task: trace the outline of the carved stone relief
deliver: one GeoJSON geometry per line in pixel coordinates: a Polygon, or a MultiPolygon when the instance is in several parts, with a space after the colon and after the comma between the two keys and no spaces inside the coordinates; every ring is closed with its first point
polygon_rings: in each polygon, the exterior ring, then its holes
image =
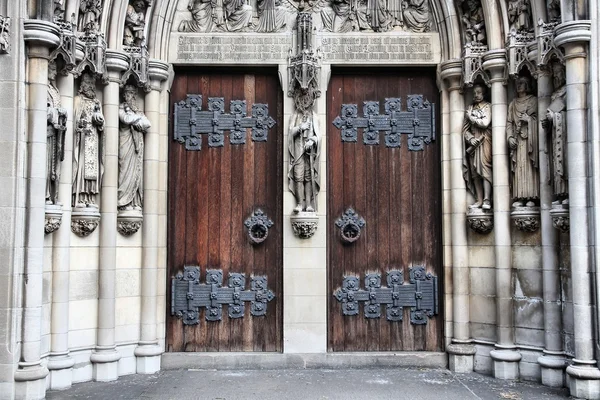
{"type": "Polygon", "coordinates": [[[476,201],[469,208],[488,210],[492,208],[491,200],[492,198],[492,137],[491,124],[492,114],[491,104],[484,99],[486,88],[482,85],[475,85],[473,88],[473,104],[468,107],[465,113],[465,117],[462,131],[465,142],[465,151],[463,163],[463,176],[467,184],[467,188],[475,197],[476,201]]]}
{"type": "Polygon", "coordinates": [[[78,23],[77,27],[79,32],[85,32],[86,34],[94,32],[97,33],[99,30],[99,21],[102,11],[102,4],[103,0],[80,0],[80,5],[78,23]]]}
{"type": "Polygon", "coordinates": [[[81,80],[79,93],[74,102],[74,120],[75,126],[73,156],[73,192],[72,206],[78,208],[97,208],[96,197],[100,190],[102,179],[104,156],[103,142],[104,120],[101,103],[96,96],[95,78],[92,74],[84,73],[81,80]]]}
{"type": "Polygon", "coordinates": [[[10,33],[11,21],[10,17],[0,16],[0,54],[8,54],[10,50],[10,33]]]}
{"type": "Polygon", "coordinates": [[[286,16],[286,9],[279,0],[258,0],[256,13],[260,16],[258,26],[253,23],[253,15],[255,11],[252,6],[248,4],[243,0],[224,0],[217,2],[209,0],[190,0],[187,9],[191,14],[192,20],[183,20],[177,29],[181,32],[240,32],[255,31],[260,26],[260,32],[275,32],[280,30],[287,25],[286,16]]]}
{"type": "Polygon", "coordinates": [[[146,11],[148,7],[148,4],[146,0],[131,0],[127,8],[125,22],[123,41],[124,46],[141,46],[145,41],[146,11]]]}

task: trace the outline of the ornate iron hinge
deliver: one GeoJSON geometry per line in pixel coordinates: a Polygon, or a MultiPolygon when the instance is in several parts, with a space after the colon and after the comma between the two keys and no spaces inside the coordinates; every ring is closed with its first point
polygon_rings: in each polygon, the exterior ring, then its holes
{"type": "Polygon", "coordinates": [[[360,289],[359,276],[345,276],[341,287],[333,293],[337,300],[342,303],[342,313],[346,316],[359,315],[359,302],[364,302],[364,313],[366,318],[381,318],[381,305],[386,305],[386,318],[390,321],[403,321],[403,307],[410,307],[410,315],[411,323],[419,325],[428,323],[426,318],[438,314],[438,295],[437,278],[426,271],[424,266],[409,267],[410,284],[403,284],[403,271],[395,270],[387,272],[387,287],[381,287],[381,274],[377,273],[367,274],[365,278],[365,289],[360,289]]]}
{"type": "Polygon", "coordinates": [[[332,124],[341,130],[342,142],[356,142],[358,138],[358,128],[363,129],[363,142],[367,145],[379,145],[379,131],[385,132],[385,141],[386,147],[401,147],[401,134],[408,134],[408,148],[412,151],[424,150],[424,144],[428,144],[435,140],[435,105],[423,99],[423,95],[408,95],[407,100],[407,111],[401,111],[401,98],[385,98],[385,114],[380,114],[380,105],[378,101],[365,101],[363,107],[363,117],[358,117],[358,104],[343,104],[341,108],[341,115],[335,118],[332,124]]]}
{"type": "Polygon", "coordinates": [[[175,104],[174,111],[174,139],[185,145],[187,150],[201,150],[201,134],[208,134],[208,147],[224,147],[224,131],[230,131],[230,144],[246,144],[246,128],[252,128],[252,141],[267,141],[268,129],[272,128],[276,122],[268,113],[268,105],[256,103],[252,105],[252,115],[248,118],[246,100],[231,100],[230,105],[230,114],[224,112],[225,106],[224,98],[208,97],[208,111],[201,111],[202,95],[192,95],[188,94],[186,99],[175,104]]]}
{"type": "Polygon", "coordinates": [[[267,303],[275,297],[274,293],[267,288],[267,276],[255,276],[251,278],[251,289],[246,291],[246,276],[242,273],[230,273],[228,277],[228,287],[222,287],[223,279],[223,270],[206,270],[206,283],[200,283],[200,266],[184,266],[184,271],[172,279],[171,290],[171,315],[181,318],[185,325],[195,325],[199,323],[200,308],[206,307],[205,320],[210,321],[221,321],[223,304],[227,304],[229,318],[244,318],[245,302],[251,302],[251,316],[264,316],[267,311],[267,303]]]}

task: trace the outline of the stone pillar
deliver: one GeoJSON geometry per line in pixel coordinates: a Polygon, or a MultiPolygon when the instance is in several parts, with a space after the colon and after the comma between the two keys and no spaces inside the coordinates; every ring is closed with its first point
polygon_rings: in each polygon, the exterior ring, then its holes
{"type": "Polygon", "coordinates": [[[104,155],[105,159],[100,208],[101,215],[100,228],[100,236],[98,306],[98,323],[96,347],[90,359],[93,364],[93,380],[98,381],[112,381],[118,379],[118,362],[120,355],[116,348],[115,341],[115,315],[116,259],[118,164],[119,134],[119,120],[118,109],[120,100],[119,93],[120,72],[126,69],[128,65],[128,57],[124,54],[107,51],[108,82],[103,91],[103,110],[105,121],[105,142],[104,155]]]}
{"type": "Polygon", "coordinates": [[[567,144],[569,187],[570,245],[570,259],[573,290],[574,336],[575,358],[567,370],[571,395],[580,398],[595,399],[600,398],[600,370],[598,370],[594,356],[592,299],[591,295],[592,279],[591,270],[588,210],[588,190],[587,105],[587,48],[590,37],[590,21],[572,21],[563,23],[556,28],[555,45],[564,47],[566,64],[567,144]]]}
{"type": "MultiPolygon", "coordinates": [[[[326,223],[326,209],[327,211],[325,172],[321,176],[321,189],[318,195],[317,225],[313,235],[307,238],[300,238],[294,234],[291,218],[295,205],[295,198],[288,188],[287,179],[284,185],[283,218],[284,223],[283,254],[284,303],[286,308],[284,315],[284,353],[325,353],[327,349],[327,308],[326,268],[327,264],[326,223]],[[306,319],[306,308],[311,310],[310,319],[306,319]],[[301,282],[315,282],[309,286],[301,282]]],[[[288,177],[289,157],[287,146],[290,116],[294,113],[294,103],[292,98],[287,96],[288,90],[288,65],[284,64],[279,66],[279,72],[284,93],[284,122],[283,159],[284,177],[288,177]]],[[[326,143],[326,96],[330,66],[322,65],[319,79],[321,95],[315,102],[315,109],[320,127],[322,143],[326,143]]],[[[321,153],[321,171],[326,171],[327,154],[325,149],[321,153]]],[[[314,224],[314,220],[308,223],[314,224]]]]}
{"type": "Polygon", "coordinates": [[[483,67],[490,73],[492,112],[492,145],[493,167],[493,204],[495,233],[494,238],[496,269],[496,306],[497,342],[494,350],[489,353],[494,362],[494,377],[501,379],[517,379],[519,375],[519,362],[522,356],[516,350],[514,339],[514,332],[511,235],[510,228],[511,195],[509,185],[509,158],[506,138],[507,102],[507,92],[505,84],[506,53],[504,49],[490,51],[484,55],[483,67]]]}
{"type": "Polygon", "coordinates": [[[145,97],[145,114],[152,126],[145,135],[144,139],[143,194],[144,201],[143,208],[143,221],[141,287],[141,329],[140,340],[134,352],[136,356],[137,373],[146,374],[151,374],[160,370],[160,356],[162,350],[158,343],[157,334],[157,304],[158,240],[159,226],[158,222],[159,208],[159,155],[160,141],[159,137],[160,119],[160,106],[161,82],[168,77],[168,65],[160,62],[150,62],[151,90],[145,97]]]}
{"type": "Polygon", "coordinates": [[[28,45],[28,120],[28,134],[27,139],[28,155],[27,160],[28,166],[25,247],[25,258],[23,290],[23,306],[21,356],[15,376],[15,398],[31,400],[45,398],[46,383],[45,379],[49,371],[41,362],[42,285],[44,229],[45,223],[46,150],[47,98],[47,77],[49,48],[59,43],[58,28],[54,24],[39,20],[24,20],[24,38],[28,45]]]}
{"type": "Polygon", "coordinates": [[[461,373],[472,372],[474,367],[474,355],[476,350],[471,340],[469,326],[470,321],[469,290],[469,268],[466,213],[467,207],[467,192],[462,173],[463,151],[463,144],[462,127],[464,116],[464,99],[461,93],[462,60],[452,60],[443,64],[441,68],[441,77],[446,81],[449,94],[450,132],[450,178],[452,206],[451,224],[453,304],[453,332],[452,343],[446,347],[449,354],[449,367],[452,371],[461,373]]]}
{"type": "Polygon", "coordinates": [[[74,360],[69,354],[68,332],[69,328],[70,242],[71,232],[69,224],[71,220],[71,205],[73,138],[73,108],[74,78],[72,74],[58,78],[57,84],[61,97],[61,106],[67,110],[67,127],[64,146],[64,159],[61,165],[61,170],[59,192],[59,201],[62,205],[63,221],[61,228],[53,233],[52,284],[51,331],[51,350],[48,365],[50,372],[50,389],[55,390],[70,388],[72,384],[72,368],[74,364],[74,360]]]}
{"type": "Polygon", "coordinates": [[[564,383],[563,371],[566,366],[562,343],[562,310],[560,288],[560,280],[558,260],[558,230],[553,227],[550,211],[552,207],[552,200],[553,192],[550,182],[550,172],[549,168],[551,154],[548,150],[552,144],[547,142],[549,137],[541,126],[541,120],[546,114],[552,92],[552,73],[544,68],[539,68],[538,73],[538,98],[539,132],[540,200],[542,255],[543,264],[542,268],[545,340],[544,354],[537,359],[541,367],[542,384],[553,387],[562,387],[564,383]]]}

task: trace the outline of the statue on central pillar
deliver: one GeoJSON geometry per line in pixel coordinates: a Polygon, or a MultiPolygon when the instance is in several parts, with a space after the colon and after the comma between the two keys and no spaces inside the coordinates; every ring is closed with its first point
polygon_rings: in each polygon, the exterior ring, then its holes
{"type": "Polygon", "coordinates": [[[480,84],[476,84],[473,88],[473,104],[468,107],[465,113],[465,117],[462,131],[466,150],[463,162],[463,176],[466,182],[468,190],[475,196],[476,200],[469,208],[480,208],[484,210],[491,210],[492,188],[492,139],[491,124],[492,116],[490,103],[484,100],[486,90],[484,86],[480,84]]]}
{"type": "Polygon", "coordinates": [[[537,98],[531,94],[531,82],[529,78],[522,76],[517,79],[516,84],[517,97],[509,104],[506,130],[508,144],[510,152],[510,160],[512,176],[512,189],[513,207],[534,207],[539,199],[539,167],[537,98]]]}
{"type": "Polygon", "coordinates": [[[48,63],[48,82],[47,105],[47,169],[46,192],[46,204],[59,204],[58,197],[58,192],[60,181],[61,163],[64,159],[64,155],[65,135],[67,119],[67,110],[61,107],[60,93],[56,85],[57,67],[55,60],[48,63]]]}
{"type": "Polygon", "coordinates": [[[297,89],[294,99],[295,110],[290,119],[288,145],[290,164],[288,175],[290,191],[294,194],[297,204],[293,211],[297,214],[303,211],[310,212],[315,212],[317,208],[317,198],[320,188],[320,160],[321,138],[317,116],[313,109],[315,98],[313,90],[297,89]]]}

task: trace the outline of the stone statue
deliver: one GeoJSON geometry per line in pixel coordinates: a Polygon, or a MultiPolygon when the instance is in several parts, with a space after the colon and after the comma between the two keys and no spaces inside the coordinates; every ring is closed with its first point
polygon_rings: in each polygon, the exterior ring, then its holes
{"type": "Polygon", "coordinates": [[[561,1],[559,0],[546,0],[547,2],[548,18],[550,22],[554,22],[562,20],[561,19],[561,1]]]}
{"type": "Polygon", "coordinates": [[[230,32],[234,32],[252,30],[252,24],[253,8],[244,0],[217,0],[217,2],[222,1],[222,8],[219,7],[215,8],[215,12],[213,15],[217,24],[218,30],[230,32]]]}
{"type": "Polygon", "coordinates": [[[552,146],[551,169],[551,177],[556,205],[561,202],[566,203],[568,195],[568,179],[566,161],[566,141],[567,137],[566,112],[566,80],[564,67],[560,61],[555,61],[551,63],[552,68],[554,85],[554,91],[551,97],[551,102],[546,112],[546,116],[542,121],[542,126],[551,139],[547,141],[552,146]]]}
{"type": "Polygon", "coordinates": [[[328,5],[321,10],[321,17],[323,25],[323,29],[330,32],[341,33],[356,31],[370,31],[371,27],[367,18],[367,5],[365,0],[331,0],[328,5]]]}
{"type": "Polygon", "coordinates": [[[124,33],[123,44],[127,46],[141,46],[145,39],[144,35],[145,23],[145,14],[147,5],[145,0],[134,0],[128,6],[126,14],[124,33]]]}
{"type": "Polygon", "coordinates": [[[192,16],[192,20],[185,20],[181,22],[178,28],[178,32],[211,32],[214,28],[215,25],[213,19],[213,0],[190,0],[187,7],[192,16]]]}
{"type": "Polygon", "coordinates": [[[99,24],[98,22],[101,15],[102,9],[102,0],[81,0],[78,21],[78,30],[84,32],[97,32],[99,29],[99,24]]]}
{"type": "Polygon", "coordinates": [[[53,1],[54,5],[54,9],[53,11],[54,17],[54,21],[56,22],[60,22],[64,21],[64,17],[65,9],[63,4],[63,0],[55,0],[53,1]]]}
{"type": "Polygon", "coordinates": [[[385,32],[391,30],[393,27],[393,18],[390,12],[388,11],[387,2],[386,0],[368,0],[367,5],[367,18],[373,31],[378,32],[385,32]]]}
{"type": "Polygon", "coordinates": [[[481,208],[485,210],[491,209],[492,183],[492,165],[491,104],[484,100],[485,92],[485,87],[481,85],[475,85],[473,88],[473,104],[469,106],[465,113],[465,118],[462,130],[465,143],[466,150],[463,163],[463,176],[467,184],[467,188],[476,197],[476,202],[469,207],[474,208],[481,208]]]}
{"type": "Polygon", "coordinates": [[[258,0],[258,25],[256,31],[266,33],[279,32],[285,29],[287,26],[293,24],[288,24],[288,20],[292,14],[292,12],[282,4],[282,0],[258,0]]]}
{"type": "Polygon", "coordinates": [[[313,90],[297,88],[294,98],[295,104],[295,110],[290,119],[288,141],[288,147],[290,163],[288,173],[289,189],[294,194],[297,205],[293,211],[297,214],[303,211],[314,213],[317,209],[317,197],[320,190],[320,161],[321,139],[317,116],[312,107],[315,97],[313,90]]]}
{"type": "Polygon", "coordinates": [[[144,135],[151,126],[150,122],[137,105],[137,87],[130,85],[126,85],[123,92],[124,101],[119,107],[119,166],[118,189],[118,206],[119,210],[141,210],[143,205],[143,165],[144,135]]]}
{"type": "Polygon", "coordinates": [[[532,207],[536,205],[535,201],[539,199],[539,160],[537,104],[537,98],[530,94],[532,89],[530,79],[526,77],[519,77],[516,82],[517,97],[509,104],[506,131],[510,155],[512,178],[512,189],[513,207],[520,207],[525,206],[532,207]]]}
{"type": "Polygon", "coordinates": [[[533,30],[530,0],[508,0],[508,17],[510,24],[510,29],[519,32],[528,32],[533,30]]]}
{"type": "Polygon", "coordinates": [[[75,117],[74,115],[75,127],[73,154],[73,185],[72,190],[73,196],[72,207],[98,207],[96,203],[96,196],[100,190],[102,180],[104,151],[103,144],[104,118],[101,103],[96,97],[95,77],[88,73],[83,73],[78,96],[75,98],[74,105],[75,117]]]}
{"type": "Polygon", "coordinates": [[[414,32],[430,32],[432,23],[429,4],[429,0],[403,0],[402,5],[402,19],[405,29],[414,32]]]}
{"type": "Polygon", "coordinates": [[[58,195],[60,179],[61,163],[64,159],[64,149],[65,137],[67,114],[67,110],[61,107],[60,94],[56,86],[57,66],[55,62],[51,61],[48,65],[48,80],[47,105],[47,155],[46,172],[47,176],[46,183],[46,204],[59,204],[58,199],[58,195]]]}
{"type": "Polygon", "coordinates": [[[478,45],[486,44],[487,38],[483,10],[479,0],[464,0],[462,4],[463,12],[462,20],[466,37],[466,42],[471,44],[478,45]]]}

